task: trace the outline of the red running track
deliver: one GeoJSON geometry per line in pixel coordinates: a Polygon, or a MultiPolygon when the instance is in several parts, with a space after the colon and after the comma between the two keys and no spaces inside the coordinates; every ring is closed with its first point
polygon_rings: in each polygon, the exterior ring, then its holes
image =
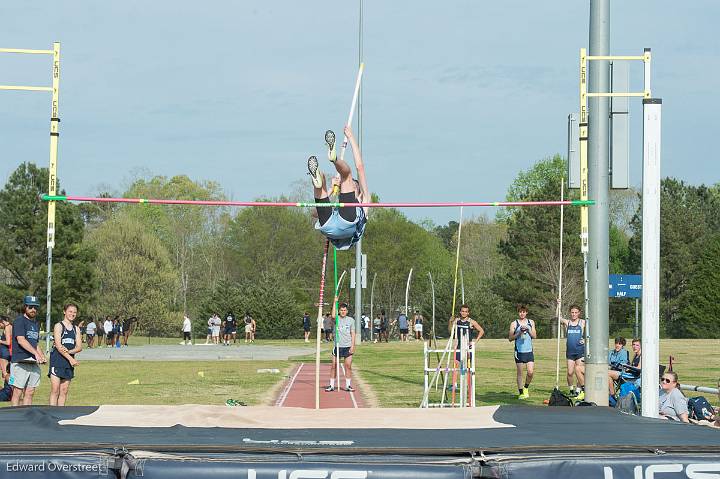
{"type": "MultiPolygon", "coordinates": [[[[301,363],[292,370],[290,377],[274,404],[278,407],[286,407],[315,408],[315,363],[301,363]]],[[[326,392],[322,390],[329,384],[330,372],[330,367],[329,363],[322,363],[320,371],[320,409],[339,408],[363,408],[365,404],[357,390],[351,393],[337,389],[333,392],[326,392]]],[[[342,367],[340,373],[340,384],[344,386],[345,382],[342,367]]],[[[353,380],[352,387],[358,388],[353,380]]]]}

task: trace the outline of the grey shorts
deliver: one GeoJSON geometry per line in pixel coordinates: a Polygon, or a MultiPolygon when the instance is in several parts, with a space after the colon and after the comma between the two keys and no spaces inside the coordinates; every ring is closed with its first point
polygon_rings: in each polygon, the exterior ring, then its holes
{"type": "Polygon", "coordinates": [[[11,363],[9,385],[17,388],[24,389],[28,387],[33,388],[38,387],[40,383],[41,369],[39,365],[34,363],[11,363]]]}

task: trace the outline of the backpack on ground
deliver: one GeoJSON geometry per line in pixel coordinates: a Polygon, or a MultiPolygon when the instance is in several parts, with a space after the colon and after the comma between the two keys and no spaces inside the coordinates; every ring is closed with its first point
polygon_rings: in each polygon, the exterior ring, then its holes
{"type": "Polygon", "coordinates": [[[696,420],[712,420],[714,413],[712,405],[708,402],[706,398],[702,396],[691,398],[688,399],[688,409],[690,418],[696,420]]]}
{"type": "Polygon", "coordinates": [[[6,383],[5,383],[3,388],[1,389],[0,390],[0,401],[4,402],[5,401],[10,401],[12,397],[13,392],[12,387],[6,383]]]}
{"type": "Polygon", "coordinates": [[[635,393],[628,393],[618,399],[615,408],[625,413],[635,415],[639,415],[639,409],[637,399],[635,393]]]}
{"type": "Polygon", "coordinates": [[[569,397],[562,393],[559,389],[555,388],[552,392],[548,404],[550,406],[573,406],[573,401],[569,397]]]}

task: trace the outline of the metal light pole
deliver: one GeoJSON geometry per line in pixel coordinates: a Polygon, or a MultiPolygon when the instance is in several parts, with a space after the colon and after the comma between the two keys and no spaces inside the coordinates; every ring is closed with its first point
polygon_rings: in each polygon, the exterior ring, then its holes
{"type": "MultiPolygon", "coordinates": [[[[355,313],[356,331],[362,331],[362,322],[361,318],[362,314],[362,239],[356,243],[355,252],[355,258],[356,262],[355,269],[355,313]]],[[[363,33],[363,0],[359,0],[359,17],[358,40],[358,66],[363,63],[362,37],[363,33]]],[[[360,93],[358,97],[358,122],[357,137],[361,152],[362,150],[362,94],[360,93]]],[[[356,334],[355,344],[361,344],[361,334],[356,334]]]]}
{"type": "MultiPolygon", "coordinates": [[[[588,328],[590,332],[587,346],[586,365],[586,394],[587,400],[602,406],[608,406],[607,379],[607,359],[609,335],[608,318],[609,210],[609,99],[605,97],[590,97],[588,108],[588,187],[589,197],[595,200],[595,206],[589,212],[588,299],[588,328]]],[[[610,0],[590,0],[589,46],[589,56],[600,56],[609,55],[610,44],[609,40],[610,0]]],[[[594,61],[589,65],[588,88],[591,92],[609,92],[609,79],[610,73],[608,61],[594,61]]]]}

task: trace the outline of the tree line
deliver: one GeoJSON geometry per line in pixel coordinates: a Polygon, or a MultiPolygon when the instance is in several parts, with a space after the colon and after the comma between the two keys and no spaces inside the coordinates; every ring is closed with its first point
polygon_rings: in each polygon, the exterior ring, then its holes
{"type": "MultiPolygon", "coordinates": [[[[185,313],[191,317],[197,334],[205,335],[206,319],[214,313],[242,315],[247,311],[257,320],[259,337],[276,338],[298,337],[303,311],[316,316],[323,240],[315,228],[311,210],[290,208],[224,208],[204,206],[58,203],[53,276],[53,318],[59,319],[63,301],[78,302],[82,316],[137,316],[140,333],[177,336],[185,313]]],[[[474,318],[484,326],[488,337],[504,337],[508,323],[516,317],[516,304],[527,304],[541,336],[552,337],[560,266],[560,210],[554,207],[501,208],[492,219],[481,214],[463,222],[460,244],[460,261],[465,297],[474,318]]],[[[720,320],[712,314],[720,292],[720,185],[689,185],[675,178],[664,178],[661,195],[661,333],[670,337],[720,337],[720,320]]],[[[363,250],[368,256],[368,283],[361,312],[369,315],[370,287],[374,278],[373,312],[394,316],[404,305],[408,270],[415,270],[408,303],[429,319],[433,311],[429,271],[435,283],[436,331],[444,336],[452,309],[458,222],[438,226],[430,221],[413,221],[397,209],[372,209],[363,240],[363,250]]],[[[48,170],[26,162],[18,166],[0,192],[0,224],[5,237],[0,243],[0,308],[11,314],[24,294],[32,293],[45,298],[47,269],[45,239],[47,204],[37,199],[46,189],[48,170]]],[[[641,271],[641,207],[637,190],[611,192],[610,225],[610,273],[639,275],[641,271]]],[[[100,193],[105,196],[199,200],[222,200],[226,197],[218,183],[192,180],[186,176],[136,178],[125,191],[100,193]]],[[[518,175],[507,191],[507,201],[558,200],[567,161],[558,155],[543,159],[518,175]]],[[[579,208],[564,208],[563,303],[583,305],[583,278],[579,239],[579,208]]],[[[611,299],[610,312],[611,334],[626,332],[634,316],[633,303],[611,299]]],[[[338,269],[348,270],[355,265],[354,251],[338,253],[338,269]]],[[[260,200],[310,201],[304,192],[260,200]]],[[[331,302],[333,265],[328,262],[325,299],[331,302]]],[[[339,295],[353,306],[354,295],[346,281],[339,295]]],[[[579,193],[571,189],[564,197],[575,200],[579,193]]],[[[460,308],[460,289],[458,285],[455,305],[460,308]]]]}

